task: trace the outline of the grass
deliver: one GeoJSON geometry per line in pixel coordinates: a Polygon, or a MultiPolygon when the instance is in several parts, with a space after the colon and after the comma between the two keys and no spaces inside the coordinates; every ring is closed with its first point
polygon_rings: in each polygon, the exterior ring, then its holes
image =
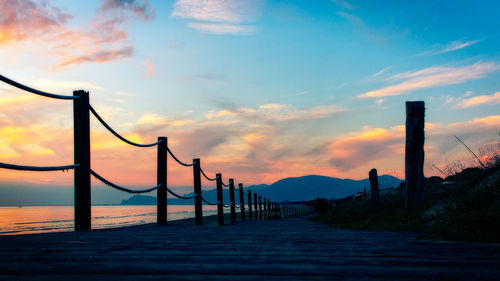
{"type": "Polygon", "coordinates": [[[333,227],[369,230],[421,232],[421,237],[425,239],[493,243],[500,243],[500,157],[498,157],[485,168],[468,168],[445,179],[435,177],[427,178],[424,185],[425,195],[424,201],[413,210],[409,211],[404,208],[404,182],[399,188],[381,195],[377,205],[370,201],[354,201],[350,199],[344,199],[332,201],[320,199],[315,202],[315,207],[318,213],[312,220],[328,224],[333,227]]]}

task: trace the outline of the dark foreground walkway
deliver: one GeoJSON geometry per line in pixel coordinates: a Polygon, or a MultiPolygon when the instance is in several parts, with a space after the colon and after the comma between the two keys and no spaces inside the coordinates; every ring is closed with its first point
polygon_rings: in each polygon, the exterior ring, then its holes
{"type": "Polygon", "coordinates": [[[454,243],[438,243],[419,241],[399,233],[354,231],[334,229],[299,218],[276,221],[249,221],[221,227],[213,226],[172,225],[161,227],[150,225],[77,233],[61,233],[15,236],[0,236],[0,279],[5,280],[163,280],[277,280],[314,280],[318,279],[351,280],[500,280],[500,246],[491,246],[454,243]]]}

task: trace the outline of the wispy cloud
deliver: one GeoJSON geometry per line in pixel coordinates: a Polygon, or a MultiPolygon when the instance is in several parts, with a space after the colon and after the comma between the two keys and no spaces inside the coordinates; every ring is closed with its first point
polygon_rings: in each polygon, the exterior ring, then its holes
{"type": "Polygon", "coordinates": [[[370,75],[364,78],[363,80],[373,80],[378,78],[384,74],[385,73],[393,67],[391,66],[387,66],[389,67],[386,67],[377,72],[370,75]]]}
{"type": "Polygon", "coordinates": [[[93,52],[72,57],[66,59],[62,61],[55,67],[61,67],[66,66],[72,64],[79,64],[87,62],[97,62],[101,63],[115,60],[123,58],[132,56],[133,52],[132,46],[126,46],[120,49],[110,49],[93,52]]]}
{"type": "Polygon", "coordinates": [[[500,65],[492,62],[479,62],[474,64],[462,67],[432,67],[413,72],[407,72],[391,76],[388,80],[405,80],[405,81],[392,85],[364,93],[358,96],[362,98],[376,98],[401,95],[417,90],[434,87],[448,85],[463,83],[471,80],[483,78],[486,74],[500,69],[500,65]]]}
{"type": "Polygon", "coordinates": [[[151,20],[154,18],[155,8],[151,7],[148,1],[146,0],[104,0],[101,5],[101,10],[104,11],[110,10],[112,11],[127,10],[144,19],[145,20],[151,20]]]}
{"type": "Polygon", "coordinates": [[[477,106],[484,105],[493,105],[500,104],[500,92],[497,92],[491,95],[482,95],[469,98],[466,98],[461,100],[457,103],[456,107],[460,108],[464,108],[477,106]]]}
{"type": "Polygon", "coordinates": [[[354,10],[353,6],[348,2],[344,0],[332,0],[332,2],[333,2],[338,6],[342,8],[350,10],[354,10]]]}
{"type": "Polygon", "coordinates": [[[205,32],[215,34],[249,35],[255,32],[255,26],[247,24],[256,18],[259,12],[261,1],[218,0],[179,0],[175,3],[171,16],[196,21],[187,23],[189,27],[205,32]]]}
{"type": "Polygon", "coordinates": [[[214,34],[218,34],[223,35],[221,34],[243,35],[249,35],[255,32],[255,26],[249,25],[222,24],[220,23],[189,23],[188,26],[195,29],[208,33],[214,34]]]}
{"type": "Polygon", "coordinates": [[[242,107],[225,109],[215,112],[209,113],[206,117],[210,119],[224,117],[228,116],[261,121],[277,122],[282,121],[290,121],[309,120],[326,118],[339,113],[345,112],[347,110],[334,105],[317,106],[306,109],[297,109],[290,105],[280,104],[265,104],[255,108],[242,107]]]}
{"type": "Polygon", "coordinates": [[[448,43],[446,46],[427,51],[419,54],[416,56],[435,55],[442,54],[459,50],[474,45],[478,43],[483,40],[474,40],[466,41],[458,40],[448,43]]]}
{"type": "Polygon", "coordinates": [[[363,20],[359,17],[351,13],[346,12],[342,11],[337,11],[337,15],[338,15],[350,22],[352,24],[360,26],[363,25],[363,20]]]}

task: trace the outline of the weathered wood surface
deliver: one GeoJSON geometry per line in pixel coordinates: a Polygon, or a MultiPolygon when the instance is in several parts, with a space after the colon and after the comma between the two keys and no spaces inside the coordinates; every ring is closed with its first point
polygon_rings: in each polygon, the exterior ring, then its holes
{"type": "Polygon", "coordinates": [[[340,280],[500,280],[500,246],[494,246],[460,243],[440,243],[416,240],[412,234],[384,232],[355,231],[329,228],[324,225],[310,222],[303,218],[294,218],[274,221],[245,221],[223,226],[170,225],[165,226],[149,225],[75,233],[58,233],[0,237],[0,280],[84,280],[98,279],[115,280],[180,280],[317,280],[321,279],[340,280]]]}

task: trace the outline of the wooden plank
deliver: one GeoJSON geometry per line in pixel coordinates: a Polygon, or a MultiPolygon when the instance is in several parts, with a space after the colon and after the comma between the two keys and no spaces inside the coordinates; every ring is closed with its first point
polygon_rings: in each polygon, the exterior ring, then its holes
{"type": "Polygon", "coordinates": [[[249,280],[257,277],[263,280],[287,280],[299,276],[307,280],[318,278],[380,280],[497,280],[500,275],[500,247],[496,245],[484,245],[461,243],[439,243],[416,240],[415,235],[392,232],[376,232],[335,229],[309,221],[303,217],[270,221],[248,220],[218,227],[216,215],[211,226],[196,227],[191,220],[187,225],[177,225],[172,222],[167,226],[145,225],[114,229],[34,235],[0,236],[0,279],[28,280],[34,276],[42,280],[55,276],[67,277],[100,275],[113,277],[118,276],[126,280],[141,279],[151,275],[159,279],[163,276],[176,276],[180,279],[198,280],[210,277],[217,280],[249,280]]]}

